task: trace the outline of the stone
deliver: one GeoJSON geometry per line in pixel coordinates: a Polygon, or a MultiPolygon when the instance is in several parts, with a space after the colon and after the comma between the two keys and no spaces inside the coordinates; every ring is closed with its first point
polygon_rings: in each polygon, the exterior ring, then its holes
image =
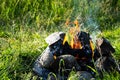
{"type": "Polygon", "coordinates": [[[60,40],[62,40],[63,41],[65,34],[64,32],[56,32],[54,33],[53,33],[46,38],[45,41],[50,45],[51,45],[60,40]]]}
{"type": "Polygon", "coordinates": [[[79,79],[77,80],[90,80],[94,78],[92,76],[89,72],[85,71],[78,71],[76,75],[78,75],[79,79]]]}
{"type": "Polygon", "coordinates": [[[59,68],[62,67],[64,67],[65,70],[64,70],[67,75],[70,74],[69,73],[73,68],[73,67],[77,70],[81,70],[81,68],[77,62],[74,56],[66,54],[67,55],[62,55],[58,57],[57,58],[52,65],[53,66],[51,66],[54,72],[58,73],[59,68]],[[65,62],[60,66],[60,61],[63,60],[65,62]],[[69,74],[67,74],[67,73],[68,73],[69,74]]]}
{"type": "Polygon", "coordinates": [[[95,80],[95,78],[93,78],[91,74],[89,72],[85,71],[77,71],[75,75],[74,73],[72,77],[71,75],[68,79],[69,80],[95,80]]]}
{"type": "Polygon", "coordinates": [[[35,64],[36,62],[41,64],[43,67],[48,68],[50,67],[50,64],[54,62],[54,58],[52,53],[51,52],[49,47],[47,47],[40,56],[36,59],[35,64]]]}

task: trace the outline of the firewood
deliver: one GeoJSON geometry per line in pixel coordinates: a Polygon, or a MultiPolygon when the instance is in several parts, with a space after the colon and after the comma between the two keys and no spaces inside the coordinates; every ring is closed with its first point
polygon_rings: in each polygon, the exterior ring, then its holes
{"type": "Polygon", "coordinates": [[[96,45],[97,49],[102,56],[107,56],[112,55],[110,54],[115,52],[115,50],[112,46],[108,40],[103,37],[96,40],[96,45]]]}

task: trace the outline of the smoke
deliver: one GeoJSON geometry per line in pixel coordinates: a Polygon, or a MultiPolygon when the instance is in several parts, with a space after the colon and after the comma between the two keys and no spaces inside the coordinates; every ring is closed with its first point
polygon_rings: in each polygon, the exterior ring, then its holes
{"type": "Polygon", "coordinates": [[[99,28],[100,27],[97,21],[97,13],[99,10],[100,9],[99,0],[92,0],[90,1],[89,2],[88,15],[85,22],[85,28],[87,28],[87,29],[91,35],[91,37],[93,41],[94,43],[96,39],[98,34],[102,33],[101,32],[99,28]]]}
{"type": "Polygon", "coordinates": [[[101,32],[99,28],[99,23],[98,25],[97,21],[95,21],[92,17],[88,17],[86,20],[85,24],[82,29],[82,30],[87,32],[90,33],[91,37],[94,43],[95,42],[97,38],[97,34],[98,36],[101,32]]]}
{"type": "Polygon", "coordinates": [[[90,32],[91,37],[94,43],[96,39],[98,34],[102,33],[101,32],[99,28],[100,27],[97,21],[97,13],[99,12],[100,8],[100,4],[99,0],[79,0],[81,1],[77,0],[80,2],[78,2],[79,4],[77,5],[81,5],[79,7],[77,6],[79,8],[76,9],[78,14],[76,14],[77,16],[76,20],[77,18],[80,23],[81,25],[82,23],[81,30],[88,32],[89,34],[90,32]]]}

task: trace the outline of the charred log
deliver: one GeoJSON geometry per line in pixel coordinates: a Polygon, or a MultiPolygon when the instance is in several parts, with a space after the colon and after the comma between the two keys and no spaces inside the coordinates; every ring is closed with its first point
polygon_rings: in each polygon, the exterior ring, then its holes
{"type": "Polygon", "coordinates": [[[77,33],[77,36],[80,41],[81,41],[83,46],[85,45],[89,45],[90,44],[89,40],[91,39],[89,33],[88,33],[81,31],[77,33]]]}
{"type": "Polygon", "coordinates": [[[120,69],[118,64],[117,66],[116,60],[113,58],[112,53],[116,52],[115,51],[115,50],[107,39],[103,38],[100,38],[96,40],[96,45],[97,49],[95,49],[99,52],[100,56],[97,60],[96,59],[95,65],[100,77],[103,78],[103,72],[108,72],[109,73],[113,71],[117,71],[120,72],[120,69]]]}
{"type": "Polygon", "coordinates": [[[114,58],[112,57],[100,57],[95,63],[96,68],[99,74],[100,78],[103,78],[103,72],[108,72],[109,73],[113,71],[117,71],[120,72],[119,64],[118,66],[114,58]]]}
{"type": "Polygon", "coordinates": [[[112,55],[110,54],[115,52],[115,50],[107,39],[103,38],[100,38],[96,40],[96,45],[97,49],[102,56],[107,56],[112,55]]]}

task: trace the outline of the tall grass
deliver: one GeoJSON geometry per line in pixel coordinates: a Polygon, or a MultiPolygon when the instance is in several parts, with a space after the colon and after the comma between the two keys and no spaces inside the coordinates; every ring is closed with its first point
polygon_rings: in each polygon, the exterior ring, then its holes
{"type": "Polygon", "coordinates": [[[0,3],[1,7],[0,5],[0,19],[2,24],[4,25],[9,24],[7,25],[12,24],[13,24],[13,22],[20,24],[32,26],[34,25],[35,28],[39,28],[42,27],[46,29],[51,28],[47,27],[51,25],[51,24],[55,25],[63,21],[65,21],[71,11],[72,7],[72,0],[67,1],[61,0],[33,0],[35,1],[29,0],[10,0],[12,1],[5,0],[1,0],[0,3]]]}

